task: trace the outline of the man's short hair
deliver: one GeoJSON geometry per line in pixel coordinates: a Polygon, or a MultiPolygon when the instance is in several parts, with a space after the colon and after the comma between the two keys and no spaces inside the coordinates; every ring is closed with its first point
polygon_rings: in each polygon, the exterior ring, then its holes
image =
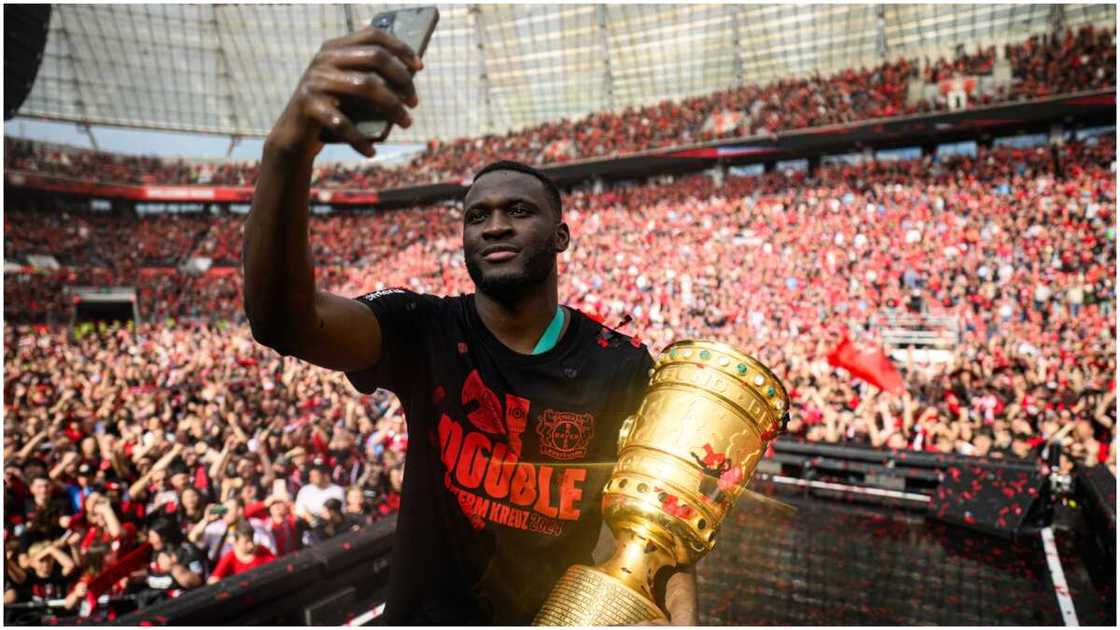
{"type": "Polygon", "coordinates": [[[235,526],[234,531],[235,538],[246,540],[253,540],[255,535],[255,530],[251,523],[244,519],[240,519],[235,526]]]}
{"type": "Polygon", "coordinates": [[[22,463],[22,469],[25,473],[29,468],[36,466],[42,467],[44,469],[50,469],[46,462],[42,459],[37,457],[30,457],[22,463]]]}
{"type": "Polygon", "coordinates": [[[558,215],[562,215],[562,205],[561,194],[555,183],[544,173],[526,164],[510,160],[499,160],[486,166],[475,175],[472,181],[472,186],[481,176],[494,171],[514,171],[526,174],[536,178],[543,184],[550,199],[553,203],[558,215]]]}

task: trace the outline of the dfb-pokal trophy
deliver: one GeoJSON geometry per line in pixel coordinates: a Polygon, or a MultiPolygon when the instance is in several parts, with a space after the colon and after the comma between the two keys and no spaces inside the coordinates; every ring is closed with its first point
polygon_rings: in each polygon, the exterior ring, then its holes
{"type": "Polygon", "coordinates": [[[693,564],[714,547],[720,524],[746,486],[768,445],[788,422],[789,398],[784,386],[767,367],[739,350],[720,342],[687,340],[672,344],[660,354],[651,373],[650,387],[636,414],[626,419],[619,435],[619,459],[603,492],[603,516],[618,543],[612,558],[596,567],[574,565],[562,576],[534,620],[534,625],[627,625],[666,618],[653,599],[654,580],[660,568],[693,564]]]}

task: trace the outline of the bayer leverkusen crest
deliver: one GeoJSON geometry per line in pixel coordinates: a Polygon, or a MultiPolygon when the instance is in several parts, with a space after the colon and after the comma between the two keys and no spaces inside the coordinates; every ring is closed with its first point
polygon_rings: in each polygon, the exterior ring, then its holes
{"type": "Polygon", "coordinates": [[[586,456],[594,432],[594,419],[591,413],[578,414],[547,409],[538,414],[536,430],[539,438],[540,452],[544,455],[559,460],[572,460],[586,456]]]}

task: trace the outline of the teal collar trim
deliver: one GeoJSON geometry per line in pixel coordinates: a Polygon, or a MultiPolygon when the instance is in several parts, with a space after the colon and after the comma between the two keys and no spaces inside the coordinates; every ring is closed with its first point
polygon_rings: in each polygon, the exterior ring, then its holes
{"type": "Polygon", "coordinates": [[[551,350],[559,340],[564,321],[564,316],[562,307],[558,306],[556,313],[554,317],[533,350],[532,355],[540,354],[551,350]]]}

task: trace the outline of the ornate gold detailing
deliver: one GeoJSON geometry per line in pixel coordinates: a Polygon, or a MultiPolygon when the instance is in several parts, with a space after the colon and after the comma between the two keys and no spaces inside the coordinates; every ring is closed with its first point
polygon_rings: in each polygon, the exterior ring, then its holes
{"type": "Polygon", "coordinates": [[[719,342],[686,340],[671,345],[657,358],[646,395],[637,413],[624,421],[619,438],[619,460],[603,492],[603,516],[618,542],[613,558],[597,567],[574,566],[564,575],[533,622],[537,625],[627,625],[665,617],[655,604],[652,591],[654,578],[662,567],[694,563],[713,548],[720,524],[750,479],[769,442],[783,429],[788,418],[789,397],[783,385],[768,368],[744,353],[719,342]]]}

